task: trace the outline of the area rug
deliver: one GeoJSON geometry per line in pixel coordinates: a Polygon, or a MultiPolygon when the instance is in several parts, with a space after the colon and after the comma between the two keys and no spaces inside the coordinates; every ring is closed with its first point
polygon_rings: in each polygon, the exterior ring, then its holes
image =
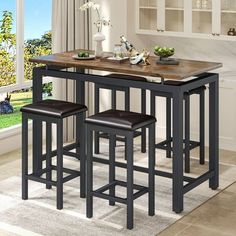
{"type": "MultiPolygon", "coordinates": [[[[184,211],[180,214],[175,214],[172,210],[172,183],[171,179],[156,176],[156,215],[152,217],[148,216],[147,207],[148,206],[147,195],[141,197],[135,201],[134,212],[134,230],[126,230],[126,206],[118,203],[114,206],[109,206],[107,201],[98,198],[94,198],[94,217],[91,219],[87,219],[85,213],[86,204],[85,199],[80,199],[79,194],[79,179],[75,179],[69,182],[64,185],[64,210],[56,210],[56,192],[54,187],[52,190],[46,190],[44,185],[29,181],[29,200],[25,201],[21,200],[21,195],[20,190],[21,186],[20,165],[20,160],[9,163],[13,166],[18,166],[18,174],[6,179],[0,181],[0,235],[3,236],[5,231],[6,235],[43,236],[100,236],[106,236],[111,235],[118,236],[125,235],[154,236],[197,207],[218,193],[236,180],[236,166],[227,164],[221,162],[220,167],[220,186],[218,190],[214,191],[208,188],[208,181],[186,194],[184,198],[184,211]]],[[[108,165],[94,164],[94,174],[95,188],[107,183],[108,179],[108,165]]],[[[166,158],[164,152],[158,151],[156,155],[157,157],[157,166],[160,170],[171,171],[171,160],[166,158]]],[[[208,162],[203,166],[199,166],[197,157],[191,157],[191,172],[190,176],[195,177],[207,170],[208,166],[208,162]]],[[[135,148],[135,165],[146,166],[147,162],[146,154],[140,154],[139,144],[135,148]]],[[[143,185],[147,185],[147,174],[135,172],[135,183],[143,185]]],[[[65,166],[75,168],[79,168],[79,163],[74,159],[65,156],[65,166]]],[[[124,146],[118,146],[116,152],[116,157],[117,161],[124,161],[124,146]]],[[[116,179],[122,180],[126,180],[126,173],[124,169],[117,168],[116,175],[116,179]]],[[[102,157],[107,158],[107,152],[108,148],[107,144],[103,144],[101,149],[102,157]]],[[[124,188],[118,188],[116,193],[120,196],[125,196],[126,192],[124,188]]],[[[1,169],[8,168],[9,162],[5,167],[1,165],[1,169]]]]}

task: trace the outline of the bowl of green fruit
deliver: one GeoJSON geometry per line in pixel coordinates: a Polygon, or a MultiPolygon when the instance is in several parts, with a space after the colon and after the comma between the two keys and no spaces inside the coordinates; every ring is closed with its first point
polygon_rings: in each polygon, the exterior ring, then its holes
{"type": "Polygon", "coordinates": [[[172,56],[173,56],[175,52],[175,49],[172,47],[165,47],[155,46],[154,50],[154,54],[158,56],[159,56],[159,61],[158,59],[157,64],[168,64],[172,65],[170,64],[176,65],[180,63],[175,59],[171,58],[168,58],[172,56]]]}
{"type": "Polygon", "coordinates": [[[175,49],[171,47],[165,47],[155,46],[154,50],[154,54],[160,57],[161,58],[167,58],[174,55],[175,51],[175,49]]]}
{"type": "Polygon", "coordinates": [[[73,55],[73,58],[79,60],[90,60],[95,58],[95,55],[91,55],[88,51],[79,51],[78,54],[73,55]]]}

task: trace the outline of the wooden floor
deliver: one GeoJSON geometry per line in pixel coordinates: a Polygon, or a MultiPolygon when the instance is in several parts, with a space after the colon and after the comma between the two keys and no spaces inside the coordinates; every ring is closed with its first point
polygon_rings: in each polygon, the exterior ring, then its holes
{"type": "MultiPolygon", "coordinates": [[[[236,182],[226,189],[193,211],[159,234],[158,236],[223,236],[236,236],[236,182]]],[[[0,180],[8,178],[15,175],[19,169],[19,166],[12,166],[7,170],[2,168],[3,165],[9,162],[9,163],[21,157],[20,150],[11,153],[0,156],[0,180]]],[[[220,153],[220,160],[224,162],[229,164],[236,165],[236,153],[222,150],[220,153]]],[[[0,235],[3,236],[10,235],[9,233],[0,232],[0,235]]]]}
{"type": "MultiPolygon", "coordinates": [[[[236,182],[226,189],[193,211],[159,234],[158,236],[236,236],[236,182]]],[[[221,150],[220,155],[220,160],[224,162],[229,164],[236,165],[236,153],[228,151],[221,150]]]]}

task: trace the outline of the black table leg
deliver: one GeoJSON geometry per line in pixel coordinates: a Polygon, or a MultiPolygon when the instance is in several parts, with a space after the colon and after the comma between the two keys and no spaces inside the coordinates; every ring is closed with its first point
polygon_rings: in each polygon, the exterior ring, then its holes
{"type": "Polygon", "coordinates": [[[83,104],[85,104],[85,82],[83,81],[78,80],[77,82],[76,80],[76,103],[83,104]]]}
{"type": "Polygon", "coordinates": [[[214,74],[215,80],[215,82],[210,83],[209,86],[209,170],[214,171],[214,175],[209,181],[209,187],[213,189],[217,189],[219,185],[219,78],[218,74],[214,74]]]}
{"type": "MultiPolygon", "coordinates": [[[[33,173],[37,173],[38,171],[42,169],[42,126],[42,122],[38,121],[33,121],[33,173]]],[[[34,68],[33,71],[33,102],[36,102],[42,100],[42,77],[43,77],[38,68],[34,68]]]]}
{"type": "Polygon", "coordinates": [[[178,89],[180,88],[176,88],[175,92],[173,94],[173,159],[172,157],[173,163],[173,212],[174,210],[177,214],[178,213],[182,212],[183,208],[183,199],[184,195],[183,186],[183,93],[178,89]]]}

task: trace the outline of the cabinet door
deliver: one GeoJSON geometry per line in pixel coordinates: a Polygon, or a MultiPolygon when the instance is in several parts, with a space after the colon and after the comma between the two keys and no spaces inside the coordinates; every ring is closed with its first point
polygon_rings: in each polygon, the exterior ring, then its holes
{"type": "Polygon", "coordinates": [[[228,35],[236,38],[236,0],[221,0],[219,24],[220,24],[220,29],[218,33],[222,35],[228,35]]]}
{"type": "Polygon", "coordinates": [[[165,31],[172,32],[184,32],[184,0],[165,0],[165,6],[164,10],[165,14],[165,31]]]}
{"type": "Polygon", "coordinates": [[[137,0],[138,2],[138,14],[139,16],[137,20],[138,20],[138,29],[141,30],[147,30],[156,31],[158,26],[158,15],[157,17],[158,9],[157,0],[137,0]]]}
{"type": "Polygon", "coordinates": [[[220,1],[218,0],[192,0],[192,33],[195,33],[212,35],[213,31],[213,14],[212,1],[220,1]]]}

